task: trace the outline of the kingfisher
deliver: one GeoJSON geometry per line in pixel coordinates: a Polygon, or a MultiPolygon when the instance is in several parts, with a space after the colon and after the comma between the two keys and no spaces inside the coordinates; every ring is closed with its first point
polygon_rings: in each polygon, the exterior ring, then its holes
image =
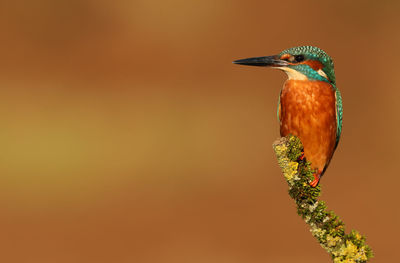
{"type": "Polygon", "coordinates": [[[269,56],[247,58],[234,61],[233,63],[242,65],[268,67],[279,69],[283,71],[287,74],[288,78],[285,82],[280,92],[278,104],[277,114],[280,125],[280,135],[283,137],[291,134],[297,136],[301,141],[304,148],[301,159],[305,158],[311,162],[311,166],[314,170],[314,180],[309,184],[313,187],[316,187],[328,166],[340,139],[342,128],[342,100],[340,92],[336,85],[333,60],[327,53],[318,47],[310,46],[299,46],[284,50],[277,55],[269,56]]]}

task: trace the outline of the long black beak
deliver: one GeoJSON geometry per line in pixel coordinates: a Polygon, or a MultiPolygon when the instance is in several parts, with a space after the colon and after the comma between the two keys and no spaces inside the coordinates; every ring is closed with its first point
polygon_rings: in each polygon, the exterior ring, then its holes
{"type": "Polygon", "coordinates": [[[263,57],[255,57],[237,60],[233,61],[234,64],[246,65],[251,66],[256,66],[275,67],[280,67],[287,66],[288,64],[285,60],[281,60],[278,56],[265,56],[263,57]]]}

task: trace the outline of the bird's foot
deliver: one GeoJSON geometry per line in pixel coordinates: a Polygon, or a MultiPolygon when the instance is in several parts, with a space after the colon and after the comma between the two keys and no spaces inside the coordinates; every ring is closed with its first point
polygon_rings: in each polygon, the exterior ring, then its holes
{"type": "Polygon", "coordinates": [[[298,157],[298,161],[301,161],[305,158],[304,151],[302,151],[300,156],[298,157]]]}
{"type": "Polygon", "coordinates": [[[311,187],[316,187],[318,185],[321,175],[321,171],[319,171],[313,174],[314,178],[314,179],[310,184],[311,187]]]}

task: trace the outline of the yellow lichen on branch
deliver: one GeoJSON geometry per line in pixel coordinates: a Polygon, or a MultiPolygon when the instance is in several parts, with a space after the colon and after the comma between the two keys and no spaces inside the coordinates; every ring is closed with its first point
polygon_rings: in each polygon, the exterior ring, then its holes
{"type": "Polygon", "coordinates": [[[328,210],[324,202],[317,200],[321,190],[320,186],[312,187],[308,184],[314,179],[312,169],[309,162],[305,159],[299,160],[303,150],[301,142],[297,137],[289,135],[274,142],[273,147],[284,176],[289,186],[289,195],[295,200],[297,207],[297,212],[305,221],[310,227],[310,231],[320,244],[331,256],[334,263],[358,263],[367,262],[373,255],[371,248],[365,242],[365,238],[353,229],[348,235],[344,230],[344,224],[334,212],[328,210]]]}

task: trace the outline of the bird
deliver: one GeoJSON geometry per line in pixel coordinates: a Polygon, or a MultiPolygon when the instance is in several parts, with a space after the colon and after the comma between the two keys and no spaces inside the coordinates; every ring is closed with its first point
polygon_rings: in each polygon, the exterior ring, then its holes
{"type": "Polygon", "coordinates": [[[306,160],[311,162],[311,167],[314,171],[314,180],[309,183],[311,187],[316,187],[319,183],[321,177],[325,172],[338,145],[341,136],[343,108],[341,94],[339,90],[336,86],[336,81],[333,60],[326,52],[319,48],[314,46],[298,46],[284,50],[277,55],[247,58],[233,61],[234,64],[275,68],[284,71],[288,77],[283,86],[280,92],[278,104],[277,114],[280,126],[280,135],[284,137],[291,134],[297,136],[301,141],[303,145],[303,151],[300,159],[306,158],[306,160]]]}

